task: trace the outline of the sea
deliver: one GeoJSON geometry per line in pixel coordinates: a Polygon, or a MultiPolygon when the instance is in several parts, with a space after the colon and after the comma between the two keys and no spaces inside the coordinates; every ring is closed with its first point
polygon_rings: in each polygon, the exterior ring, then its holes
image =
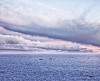
{"type": "Polygon", "coordinates": [[[98,54],[46,54],[48,55],[44,54],[0,54],[0,81],[100,81],[100,55],[98,54]]]}

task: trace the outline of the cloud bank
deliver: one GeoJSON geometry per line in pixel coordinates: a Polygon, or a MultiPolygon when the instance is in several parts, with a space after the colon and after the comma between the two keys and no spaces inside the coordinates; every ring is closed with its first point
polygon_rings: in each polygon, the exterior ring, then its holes
{"type": "Polygon", "coordinates": [[[47,27],[39,25],[33,25],[35,24],[27,26],[22,26],[10,24],[4,23],[0,23],[0,25],[6,29],[13,31],[22,33],[30,35],[45,36],[52,38],[65,40],[79,43],[87,44],[91,44],[96,46],[100,46],[100,30],[99,25],[95,24],[92,25],[87,23],[81,23],[73,21],[74,22],[70,21],[72,22],[62,24],[58,26],[53,28],[51,27],[47,27]]]}
{"type": "MultiPolygon", "coordinates": [[[[90,22],[86,20],[83,20],[78,17],[77,17],[70,12],[68,11],[66,12],[60,9],[47,4],[42,3],[31,0],[10,0],[12,1],[5,0],[1,0],[0,3],[0,28],[4,28],[4,29],[19,33],[26,34],[31,36],[35,35],[36,36],[45,36],[51,38],[64,40],[74,42],[83,44],[87,44],[91,45],[100,46],[100,23],[90,22]]],[[[4,39],[3,37],[2,39],[4,39]]]]}
{"type": "Polygon", "coordinates": [[[48,41],[43,42],[45,41],[33,41],[26,39],[21,36],[6,35],[4,35],[0,34],[0,50],[19,50],[19,51],[23,50],[30,51],[28,50],[35,51],[40,51],[44,50],[48,51],[53,50],[54,51],[58,51],[73,52],[93,52],[93,50],[91,49],[85,48],[78,44],[74,43],[71,43],[67,42],[69,43],[65,42],[56,40],[48,41]]]}

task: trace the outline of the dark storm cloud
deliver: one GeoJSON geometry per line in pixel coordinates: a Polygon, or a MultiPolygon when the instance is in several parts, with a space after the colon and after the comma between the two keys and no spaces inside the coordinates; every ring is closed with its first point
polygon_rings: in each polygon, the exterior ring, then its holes
{"type": "Polygon", "coordinates": [[[1,26],[9,30],[18,32],[31,35],[46,36],[50,37],[51,38],[60,39],[74,42],[86,44],[90,44],[98,46],[100,46],[100,29],[99,27],[100,25],[93,24],[89,24],[85,22],[83,23],[84,22],[72,21],[68,23],[63,23],[60,25],[56,27],[47,27],[35,24],[30,25],[26,26],[15,25],[6,23],[0,23],[1,26]]]}

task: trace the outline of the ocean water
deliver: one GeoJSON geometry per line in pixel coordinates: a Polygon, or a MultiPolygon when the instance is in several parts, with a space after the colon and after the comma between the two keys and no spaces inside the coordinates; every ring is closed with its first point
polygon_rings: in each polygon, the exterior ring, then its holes
{"type": "Polygon", "coordinates": [[[72,55],[74,54],[63,55],[65,54],[59,55],[61,54],[55,55],[51,54],[45,55],[47,54],[37,55],[31,55],[33,54],[27,55],[23,55],[23,54],[21,55],[0,55],[0,81],[100,81],[100,55],[92,54],[85,55],[77,54],[72,55]]]}

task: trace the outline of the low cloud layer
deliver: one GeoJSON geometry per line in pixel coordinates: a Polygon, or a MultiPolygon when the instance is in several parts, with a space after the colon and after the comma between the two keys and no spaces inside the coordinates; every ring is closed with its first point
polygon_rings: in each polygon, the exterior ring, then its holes
{"type": "Polygon", "coordinates": [[[69,42],[71,43],[62,41],[55,40],[42,42],[43,41],[33,41],[26,39],[21,36],[5,35],[0,34],[0,40],[1,38],[0,43],[0,50],[19,50],[19,51],[23,50],[40,51],[45,50],[50,51],[51,50],[56,51],[60,51],[65,52],[63,51],[68,52],[94,52],[94,50],[82,47],[80,44],[73,43],[69,42]]]}
{"type": "Polygon", "coordinates": [[[59,39],[74,42],[83,44],[87,44],[91,45],[100,46],[100,23],[96,22],[90,22],[86,20],[81,20],[80,18],[76,17],[69,12],[63,12],[63,11],[59,9],[46,4],[41,3],[32,1],[33,0],[13,0],[10,2],[7,0],[2,0],[4,1],[0,1],[0,24],[1,28],[7,29],[8,30],[25,34],[33,36],[33,35],[40,36],[46,36],[50,38],[59,39]]]}
{"type": "Polygon", "coordinates": [[[30,35],[45,36],[56,39],[60,39],[74,42],[86,44],[92,44],[90,45],[100,46],[100,30],[99,25],[95,24],[92,25],[88,23],[85,23],[81,22],[83,23],[72,21],[74,22],[70,21],[72,22],[62,24],[58,26],[53,28],[51,27],[47,27],[39,25],[33,25],[35,24],[27,26],[22,26],[10,24],[4,23],[0,23],[1,26],[9,30],[22,33],[30,35]]]}
{"type": "Polygon", "coordinates": [[[41,51],[45,50],[46,51],[51,51],[49,50],[58,51],[73,52],[97,52],[99,51],[99,47],[95,47],[86,45],[78,44],[80,43],[75,43],[67,41],[60,40],[56,39],[51,39],[46,37],[40,36],[33,36],[29,35],[16,32],[4,29],[3,27],[0,27],[0,34],[1,32],[0,37],[0,50],[17,50],[21,51],[22,50],[41,51]]]}

